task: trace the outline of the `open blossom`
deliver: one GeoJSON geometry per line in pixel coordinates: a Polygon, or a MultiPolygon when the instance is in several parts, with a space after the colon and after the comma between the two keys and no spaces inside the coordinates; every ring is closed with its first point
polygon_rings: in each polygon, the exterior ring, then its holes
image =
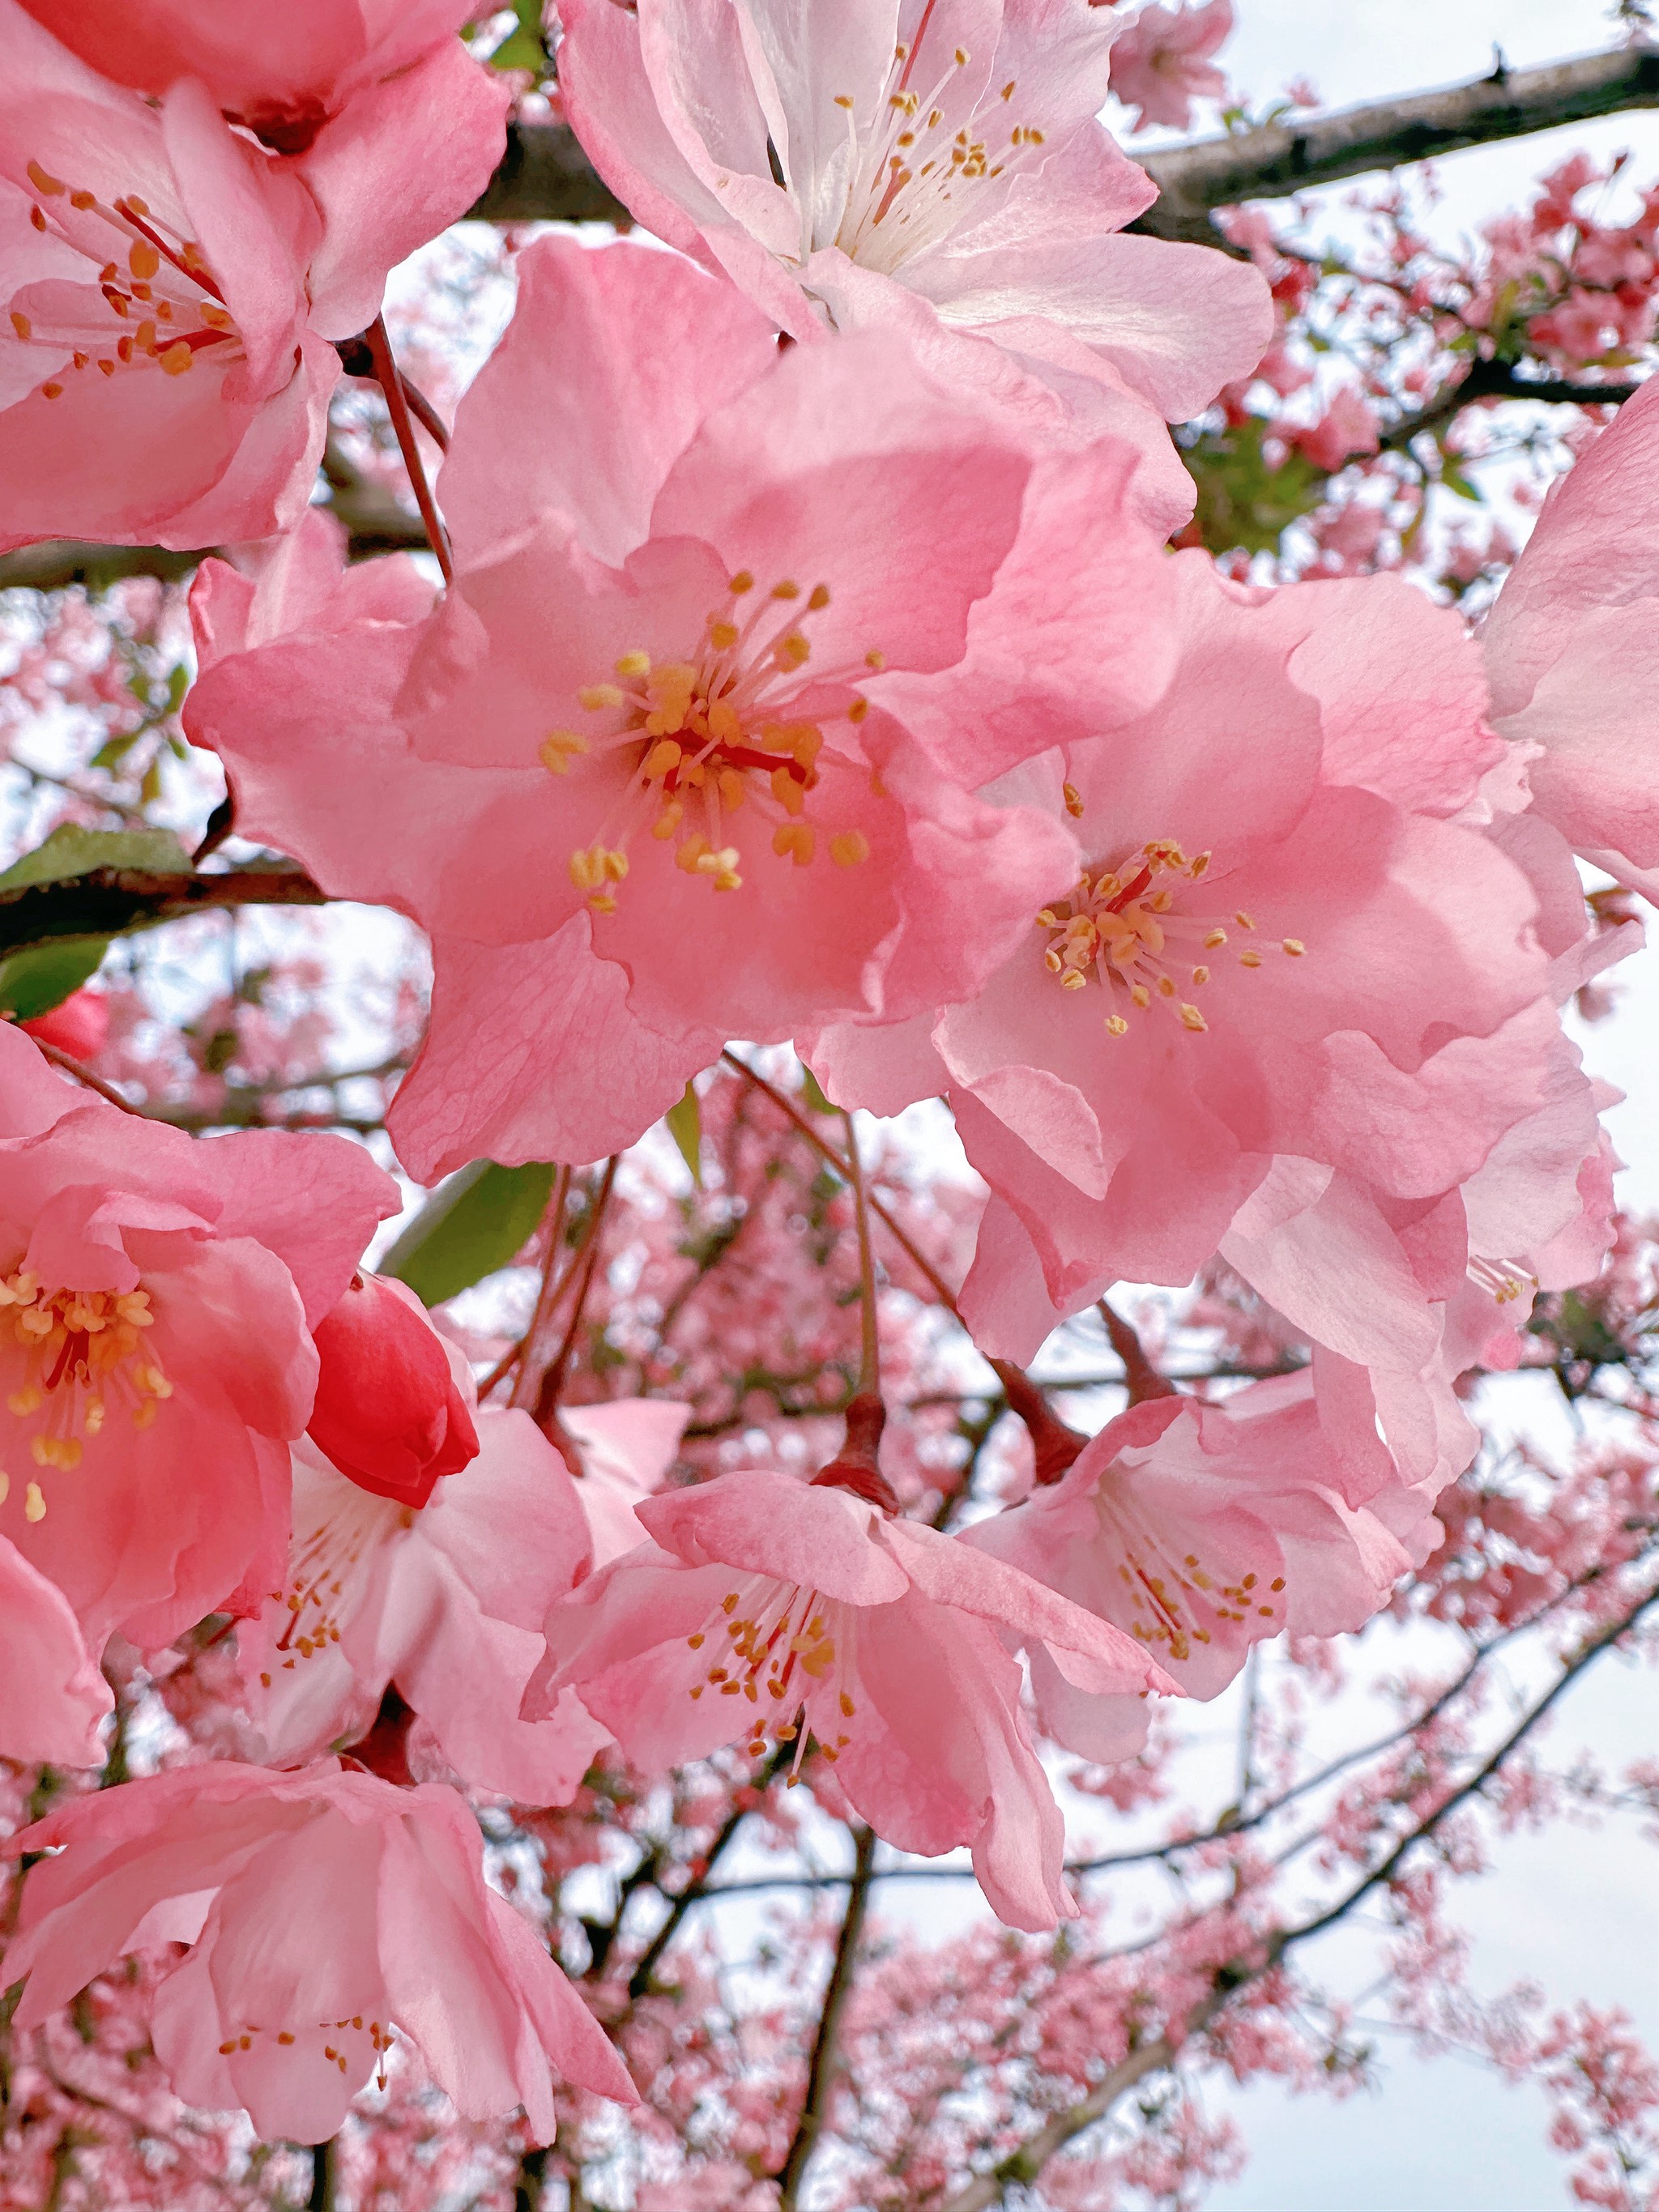
{"type": "Polygon", "coordinates": [[[1272,333],[1269,296],[1260,276],[1209,249],[1122,234],[1157,191],[1100,125],[1120,20],[1089,0],[641,0],[635,10],[603,0],[562,0],[559,74],[565,110],[596,167],[641,222],[684,251],[722,270],[798,339],[903,315],[908,296],[927,301],[945,322],[1022,349],[1042,323],[1059,325],[1173,420],[1187,419],[1255,367],[1272,333]]]}
{"type": "MultiPolygon", "coordinates": [[[[1130,502],[1139,457],[1119,441],[1062,456],[1027,444],[1018,416],[940,387],[890,331],[778,354],[770,326],[737,295],[677,258],[631,247],[597,254],[549,240],[523,254],[515,322],[463,403],[439,488],[455,544],[458,583],[424,623],[355,617],[352,593],[283,587],[303,617],[289,636],[250,622],[246,580],[210,564],[194,594],[198,623],[217,653],[185,708],[191,733],[225,758],[244,828],[299,855],[331,893],[398,904],[431,934],[435,979],[428,1042],[390,1116],[401,1158],[423,1175],[477,1158],[591,1159],[634,1140],[732,1036],[770,1042],[841,1017],[891,1022],[972,994],[1072,872],[1074,846],[1064,816],[984,803],[963,788],[1012,742],[1029,754],[1090,714],[1107,720],[1146,704],[1167,679],[1170,647],[1163,556],[1130,502]],[[956,739],[923,752],[905,725],[914,702],[956,739]],[[270,641],[222,650],[238,632],[270,641]]],[[[314,535],[295,559],[337,567],[314,535]]]]}
{"type": "Polygon", "coordinates": [[[475,0],[407,0],[392,10],[374,0],[300,0],[277,9],[256,0],[21,0],[27,12],[101,76],[158,98],[182,76],[200,79],[225,114],[282,154],[301,153],[351,99],[441,54],[455,79],[475,69],[456,36],[477,12],[475,0]]]}
{"type": "Polygon", "coordinates": [[[59,1079],[17,1030],[0,1027],[0,1532],[66,1594],[95,1653],[117,1626],[143,1648],[161,1645],[273,1571],[287,1540],[289,1440],[301,1434],[311,1411],[318,1361],[309,1332],[338,1297],[376,1221],[398,1206],[396,1186],[359,1147],[335,1136],[248,1132],[208,1144],[121,1111],[59,1079]]]}
{"type": "Polygon", "coordinates": [[[62,1592],[3,1538],[0,1538],[0,1758],[19,1762],[44,1762],[69,1767],[97,1765],[103,1759],[100,1724],[112,1709],[112,1694],[86,1649],[76,1616],[62,1592]]]}
{"type": "Polygon", "coordinates": [[[364,1491],[419,1509],[426,1504],[438,1480],[465,1467],[478,1450],[469,1376],[459,1384],[442,1342],[415,1295],[396,1281],[359,1272],[313,1333],[320,1368],[307,1433],[332,1466],[364,1491]]]}
{"type": "Polygon", "coordinates": [[[592,1567],[601,1566],[644,1540],[645,1529],[635,1516],[635,1507],[653,1494],[674,1459],[692,1408],[688,1404],[656,1397],[560,1406],[560,1425],[573,1441],[580,1462],[576,1492],[589,1529],[592,1567]]]}
{"type": "Polygon", "coordinates": [[[387,270],[464,210],[489,173],[501,145],[506,91],[456,49],[362,95],[295,159],[270,153],[232,128],[199,78],[173,78],[157,105],[94,72],[12,0],[0,0],[7,67],[0,89],[0,231],[8,320],[0,329],[0,547],[66,535],[185,548],[265,536],[299,520],[310,497],[340,363],[331,341],[354,336],[377,313],[387,270]]]}
{"type": "Polygon", "coordinates": [[[591,1539],[575,1486],[559,1455],[523,1411],[473,1407],[470,1376],[456,1353],[454,1385],[477,1425],[477,1456],[441,1479],[421,1503],[369,1494],[331,1468],[311,1442],[295,1448],[293,1538],[282,1587],[272,1587],[258,1617],[238,1627],[239,1650],[248,1703],[267,1760],[291,1765],[363,1735],[391,1685],[418,1717],[443,1761],[469,1784],[533,1805],[568,1802],[606,1735],[568,1694],[545,1721],[521,1722],[518,1707],[544,1650],[540,1628],[549,1609],[588,1568],[591,1539]]]}
{"type": "Polygon", "coordinates": [[[1629,401],[1574,468],[1554,483],[1531,539],[1506,581],[1481,634],[1497,726],[1508,738],[1541,749],[1528,769],[1534,806],[1583,856],[1650,897],[1659,896],[1659,737],[1654,704],[1659,672],[1659,389],[1645,388],[1629,401]]]}
{"type": "Polygon", "coordinates": [[[1122,103],[1137,109],[1137,128],[1156,124],[1183,131],[1190,126],[1194,100],[1224,100],[1229,88],[1226,75],[1211,58],[1231,35],[1235,24],[1232,0],[1202,0],[1202,4],[1170,8],[1153,3],[1143,8],[1118,35],[1111,49],[1111,90],[1122,103]]]}
{"type": "Polygon", "coordinates": [[[533,1680],[525,1710],[537,1712],[572,1687],[633,1759],[651,1771],[738,1741],[755,1759],[793,1742],[798,1765],[811,1738],[848,1802],[890,1843],[930,1856],[967,1844],[986,1895],[1003,1920],[1028,1929],[1051,1927],[1071,1904],[1060,1869],[1064,1826],[1021,1719],[1019,1673],[999,1632],[1017,1628],[1077,1688],[1134,1698],[1174,1689],[1170,1676],[1127,1636],[1000,1563],[840,1489],[758,1470],[724,1475],[635,1508],[650,1540],[599,1570],[548,1614],[546,1662],[533,1680]]]}
{"type": "MultiPolygon", "coordinates": [[[[1218,580],[1206,555],[1177,556],[1168,577],[1185,645],[1177,678],[1149,714],[1015,771],[997,787],[1074,824],[1083,863],[1066,893],[1038,908],[1024,942],[975,997],[910,1028],[905,1051],[868,1027],[844,1027],[817,1040],[813,1061],[835,1097],[882,1111],[948,1091],[968,1155],[1036,1248],[1056,1321],[1116,1278],[1182,1284],[1207,1260],[1276,1157],[1358,1165],[1413,1200],[1473,1173],[1498,1137],[1537,1101],[1556,1024],[1527,875],[1486,839],[1437,816],[1468,796],[1497,746],[1454,686],[1445,692],[1438,748],[1339,663],[1344,622],[1360,618],[1355,655],[1370,660],[1391,620],[1365,622],[1347,586],[1315,587],[1316,618],[1305,619],[1294,586],[1260,605],[1218,580]],[[1400,805],[1425,758],[1432,811],[1400,805]]],[[[981,1331],[1009,1292],[1006,1257],[993,1239],[969,1280],[963,1310],[981,1331]]],[[[1390,603],[1396,650],[1455,622],[1401,592],[1390,603]]],[[[1026,1358],[994,1332],[987,1346],[1026,1358]]]]}
{"type": "MultiPolygon", "coordinates": [[[[965,1531],[963,1540],[1012,1565],[1121,1628],[1158,1659],[1188,1696],[1213,1698],[1237,1676],[1252,1644],[1285,1633],[1326,1636],[1358,1628],[1385,1604],[1397,1580],[1428,1556],[1439,1535],[1429,1498],[1395,1482],[1356,1510],[1331,1482],[1331,1460],[1310,1376],[1305,1373],[1256,1383],[1215,1405],[1182,1396],[1135,1405],[1093,1438],[1058,1484],[965,1531]]],[[[1040,1650],[1031,1654],[1032,1681],[1043,1730],[1079,1754],[1103,1762],[1132,1753],[1145,1738],[1147,1706],[1136,1698],[1093,1697],[1074,1687],[1040,1650]]]]}
{"type": "Polygon", "coordinates": [[[555,2074],[603,2095],[634,2100],[622,2063],[531,1928],[483,1880],[481,1836],[462,1798],[441,1786],[404,1790],[329,1761],[294,1776],[216,1763],[149,1777],[71,1803],[11,1839],[12,1850],[60,1850],[30,1874],[6,1969],[27,1984],[15,2019],[20,2030],[45,2020],[125,1953],[175,1942],[189,1948],[155,1987],[150,2021],[153,2045],[179,2096],[202,2108],[246,2107],[260,2136],[315,2143],[336,2133],[353,2096],[381,2070],[397,2038],[404,2037],[465,2117],[503,2117],[522,2104],[534,2140],[553,2138],[555,2074]]]}

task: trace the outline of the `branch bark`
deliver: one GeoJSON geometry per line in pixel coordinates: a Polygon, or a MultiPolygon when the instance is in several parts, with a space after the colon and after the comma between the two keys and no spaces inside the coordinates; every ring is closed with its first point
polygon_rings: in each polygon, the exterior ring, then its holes
{"type": "Polygon", "coordinates": [[[851,1990],[872,1885],[876,1838],[872,1830],[864,1826],[855,1830],[855,1863],[846,1912],[842,1926],[811,2056],[802,2112],[779,2176],[779,2212],[795,2212],[799,2190],[823,2129],[838,2067],[837,2044],[841,2017],[851,1990]]]}
{"type": "Polygon", "coordinates": [[[211,875],[167,874],[106,867],[76,877],[0,890],[0,956],[75,938],[109,936],[207,910],[256,905],[313,906],[326,903],[326,896],[304,871],[282,865],[275,867],[252,866],[211,875]]]}

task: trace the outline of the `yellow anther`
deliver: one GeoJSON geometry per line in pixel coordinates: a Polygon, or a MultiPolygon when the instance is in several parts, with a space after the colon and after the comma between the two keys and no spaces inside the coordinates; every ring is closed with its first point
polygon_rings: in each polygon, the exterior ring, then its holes
{"type": "Polygon", "coordinates": [[[753,588],[755,580],[752,572],[744,569],[738,571],[731,578],[728,588],[733,596],[743,596],[753,588]]]}
{"type": "Polygon", "coordinates": [[[1146,986],[1138,984],[1132,987],[1130,994],[1133,1002],[1143,1011],[1150,1007],[1151,1002],[1151,992],[1146,986]]]}
{"type": "Polygon", "coordinates": [[[561,776],[568,773],[571,759],[589,753],[589,742],[575,732],[557,730],[548,735],[538,748],[538,756],[544,766],[552,774],[561,776]]]}
{"type": "Polygon", "coordinates": [[[633,679],[649,675],[652,665],[649,653],[641,649],[635,649],[621,655],[614,664],[616,673],[625,679],[633,679]]]}
{"type": "Polygon", "coordinates": [[[1072,969],[1061,975],[1061,988],[1069,990],[1081,989],[1086,987],[1087,976],[1082,970],[1072,969]]]}
{"type": "Polygon", "coordinates": [[[810,611],[820,611],[830,604],[831,594],[828,586],[821,583],[814,587],[809,597],[808,608],[810,611]]]}
{"type": "Polygon", "coordinates": [[[679,767],[684,757],[684,749],[673,738],[665,738],[653,745],[643,762],[641,772],[647,780],[655,780],[664,777],[679,767]]]}
{"type": "Polygon", "coordinates": [[[733,768],[723,767],[718,772],[717,783],[721,803],[727,811],[734,812],[742,807],[746,796],[746,787],[741,773],[733,768]]]}
{"type": "Polygon", "coordinates": [[[25,1517],[32,1523],[38,1523],[45,1516],[46,1510],[46,1501],[38,1482],[32,1480],[27,1486],[25,1496],[25,1517]]]}
{"type": "Polygon", "coordinates": [[[1287,938],[1282,940],[1282,948],[1285,953],[1291,957],[1297,957],[1304,956],[1306,951],[1305,944],[1299,939],[1287,938]]]}
{"type": "Polygon", "coordinates": [[[1104,1025],[1108,1033],[1115,1036],[1121,1036],[1127,1033],[1129,1025],[1126,1018],[1120,1015],[1114,1014],[1106,1018],[1104,1025]]]}
{"type": "Polygon", "coordinates": [[[62,396],[64,387],[59,382],[49,381],[41,386],[40,389],[44,397],[50,400],[62,396]]]}
{"type": "Polygon", "coordinates": [[[772,837],[772,851],[780,858],[789,857],[797,866],[809,864],[814,857],[816,840],[812,825],[804,821],[791,821],[778,825],[772,837]]]}
{"type": "Polygon", "coordinates": [[[871,650],[865,654],[865,665],[873,671],[879,672],[886,666],[885,655],[878,650],[871,650]]]}
{"type": "Polygon", "coordinates": [[[27,342],[32,335],[32,324],[28,317],[18,311],[12,310],[10,319],[15,333],[20,341],[27,342]]]}
{"type": "Polygon", "coordinates": [[[1248,931],[1255,930],[1255,924],[1252,917],[1246,912],[1240,910],[1235,913],[1234,919],[1238,927],[1248,931]]]}
{"type": "Polygon", "coordinates": [[[770,596],[775,599],[781,601],[792,601],[800,596],[800,586],[797,582],[785,579],[774,586],[770,596]]]}
{"type": "Polygon", "coordinates": [[[1240,964],[1249,969],[1259,969],[1262,964],[1262,957],[1258,951],[1248,949],[1239,955],[1240,964]]]}
{"type": "Polygon", "coordinates": [[[586,710],[594,711],[616,708],[623,705],[625,695],[614,684],[605,683],[584,687],[578,692],[579,703],[586,710]]]}
{"type": "Polygon", "coordinates": [[[778,641],[773,649],[775,658],[781,666],[793,669],[804,665],[810,657],[811,648],[809,641],[799,631],[792,631],[778,641]]]}
{"type": "Polygon", "coordinates": [[[861,697],[856,697],[848,708],[848,720],[854,724],[860,723],[867,715],[869,709],[868,702],[861,697]]]}
{"type": "Polygon", "coordinates": [[[854,100],[851,95],[834,95],[834,105],[849,111],[854,107],[854,100]]]}
{"type": "Polygon", "coordinates": [[[1081,796],[1073,784],[1067,781],[1063,785],[1063,796],[1066,810],[1068,815],[1074,818],[1080,817],[1085,811],[1085,805],[1081,796]]]}
{"type": "Polygon", "coordinates": [[[160,267],[160,256],[154,246],[145,240],[137,240],[130,246],[128,257],[129,267],[133,277],[148,282],[157,274],[160,267]]]}
{"type": "Polygon", "coordinates": [[[1191,973],[1191,979],[1194,986],[1202,986],[1210,980],[1210,969],[1206,966],[1200,965],[1194,968],[1191,973]]]}
{"type": "Polygon", "coordinates": [[[62,181],[53,177],[36,161],[32,159],[26,164],[26,173],[36,190],[48,197],[62,195],[67,188],[62,181]]]}
{"type": "Polygon", "coordinates": [[[791,817],[798,817],[803,812],[805,805],[805,787],[799,778],[785,767],[772,770],[770,784],[773,797],[791,817]]]}
{"type": "Polygon", "coordinates": [[[709,627],[710,641],[717,651],[725,652],[737,644],[740,633],[737,625],[724,618],[716,618],[711,621],[709,627]]]}
{"type": "Polygon", "coordinates": [[[198,311],[201,320],[206,326],[216,330],[222,330],[230,326],[232,319],[228,310],[210,300],[201,303],[198,311]]]}
{"type": "Polygon", "coordinates": [[[1164,975],[1158,979],[1158,988],[1159,994],[1164,997],[1172,999],[1176,993],[1176,987],[1171,978],[1164,975]]]}
{"type": "Polygon", "coordinates": [[[1195,1033],[1206,1031],[1207,1024],[1200,1010],[1195,1006],[1188,1002],[1182,1002],[1177,1009],[1184,1029],[1195,1033]]]}
{"type": "Polygon", "coordinates": [[[1224,929],[1218,927],[1208,931],[1202,940],[1206,948],[1211,950],[1218,949],[1227,943],[1227,936],[1224,929]]]}
{"type": "Polygon", "coordinates": [[[867,840],[860,830],[854,830],[839,833],[830,838],[830,848],[831,860],[840,866],[852,866],[860,864],[869,858],[870,848],[867,840]]]}

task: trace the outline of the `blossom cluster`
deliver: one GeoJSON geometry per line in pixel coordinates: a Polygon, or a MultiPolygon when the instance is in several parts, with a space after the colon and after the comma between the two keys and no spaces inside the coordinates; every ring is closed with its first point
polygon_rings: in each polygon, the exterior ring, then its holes
{"type": "MultiPolygon", "coordinates": [[[[1364,1626],[1420,1571],[1427,1617],[1503,1622],[1579,1595],[1559,1529],[1486,1509],[1465,1378],[1537,1357],[1534,1304],[1594,1284],[1614,1242],[1611,1145],[1562,1011],[1640,940],[1636,924],[1586,906],[1579,863],[1659,894],[1650,707],[1659,546],[1659,407],[1639,393],[1553,497],[1483,630],[1392,577],[1255,582],[1189,541],[1196,490],[1169,431],[1275,373],[1273,290],[1252,261],[1134,232],[1155,188],[1097,119],[1112,82],[1152,120],[1183,118],[1231,18],[1224,0],[1180,17],[1179,71],[1157,23],[1084,0],[850,0],[847,7],[562,0],[559,97],[595,168],[667,251],[545,236],[519,252],[514,317],[447,426],[393,361],[381,303],[390,267],[467,210],[501,156],[507,93],[461,41],[453,2],[209,24],[171,1],[0,0],[9,326],[0,384],[1,549],[62,538],[204,550],[188,599],[194,677],[149,690],[166,621],[134,607],[127,702],[92,653],[76,699],[134,746],[171,725],[224,770],[223,835],[291,856],[305,896],[391,909],[430,945],[430,1010],[385,1121],[398,1166],[459,1205],[483,1169],[537,1200],[498,1262],[529,1248],[541,1272],[528,1322],[493,1341],[365,1257],[403,1194],[369,1148],[338,1132],[241,1127],[204,1140],[112,1088],[166,1089],[115,992],[68,997],[0,1030],[1,1756],[86,1778],[40,1796],[5,1960],[15,2032],[46,2055],[62,2008],[120,1972],[170,2094],[276,2142],[329,2142],[361,2093],[396,2104],[422,2068],[466,2124],[522,2113],[527,2154],[659,2087],[674,2025],[649,2013],[651,1951],[619,1991],[516,1904],[514,1850],[592,1863],[601,1804],[720,1776],[726,1832],[781,1777],[859,1839],[927,1859],[963,1850],[995,1915],[1038,1936],[1080,1915],[1054,1771],[1121,1805],[1150,1788],[1168,1713],[1220,1695],[1278,1638],[1292,1652],[1364,1626]],[[340,377],[379,380],[431,550],[349,562],[340,526],[308,504],[340,377]],[[945,1363],[902,1300],[955,1316],[1029,1431],[1030,1461],[980,1499],[926,1402],[945,1363]],[[633,1286],[596,1279],[608,1207],[665,1119],[698,1182],[711,1145],[731,1203],[683,1237],[644,1230],[633,1286]],[[1198,1280],[1258,1356],[1237,1389],[1183,1389],[1150,1362],[1107,1293],[1198,1280]],[[917,1211],[866,1162],[869,1122],[942,1100],[987,1202],[917,1211]],[[1085,1440],[1025,1373],[1055,1329],[1097,1312],[1125,1364],[1128,1405],[1085,1440]],[[856,1352],[812,1276],[755,1291],[793,1238],[860,1312],[856,1352]],[[180,1732],[179,1756],[128,1759],[134,1685],[180,1732]],[[782,1111],[806,1152],[753,1174],[753,1100],[782,1111]],[[679,1310],[744,1234],[750,1246],[667,1355],[679,1310]],[[575,1388],[584,1324],[629,1390],[575,1388]],[[808,1074],[781,1093],[751,1054],[789,1047],[808,1074]],[[872,1221],[897,1240],[884,1298],[872,1221]]],[[[1261,1865],[1222,1849],[1232,1901],[1177,1939],[1157,2033],[1170,2038],[1252,1944],[1279,1970],[1261,1865]]],[[[200,1015],[191,1097],[210,1119],[231,1060],[297,1091],[326,1021],[245,1023],[242,979],[200,1015]]],[[[1445,1816],[1387,1766],[1332,1818],[1334,1864],[1380,1804],[1445,1816]]],[[[773,2112],[750,2114],[720,2198],[794,2163],[773,2112]]],[[[1587,2018],[1536,2045],[1620,2060],[1619,2024],[1587,2018]]],[[[1133,1977],[1090,1985],[1127,2066],[1133,1977]]],[[[1167,2154],[1219,2172],[1228,2144],[1194,2119],[1167,2154]]],[[[1034,2033],[1063,2045],[1073,1984],[1061,1968],[1034,2033]]]]}

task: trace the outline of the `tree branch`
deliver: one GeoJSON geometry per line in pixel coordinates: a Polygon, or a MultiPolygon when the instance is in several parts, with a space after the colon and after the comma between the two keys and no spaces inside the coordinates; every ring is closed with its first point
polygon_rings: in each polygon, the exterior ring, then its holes
{"type": "Polygon", "coordinates": [[[795,2212],[799,2190],[825,2122],[828,2103],[837,2070],[837,2039],[841,2018],[851,1990],[871,1888],[876,1838],[872,1829],[861,1826],[854,1831],[856,1856],[850,1891],[815,2039],[802,2111],[779,2175],[779,2212],[795,2212]]]}
{"type": "Polygon", "coordinates": [[[326,903],[326,896],[305,872],[288,866],[252,866],[215,874],[161,874],[136,870],[103,868],[75,877],[0,890],[0,955],[76,938],[109,936],[205,910],[258,905],[313,906],[326,903]]]}
{"type": "Polygon", "coordinates": [[[1443,428],[1468,406],[1485,400],[1508,399],[1547,404],[1620,405],[1641,388],[1638,383],[1578,381],[1557,379],[1529,379],[1517,374],[1514,364],[1495,360],[1475,360],[1462,380],[1446,386],[1424,408],[1382,432],[1379,441],[1382,449],[1406,449],[1419,434],[1443,428]]]}

